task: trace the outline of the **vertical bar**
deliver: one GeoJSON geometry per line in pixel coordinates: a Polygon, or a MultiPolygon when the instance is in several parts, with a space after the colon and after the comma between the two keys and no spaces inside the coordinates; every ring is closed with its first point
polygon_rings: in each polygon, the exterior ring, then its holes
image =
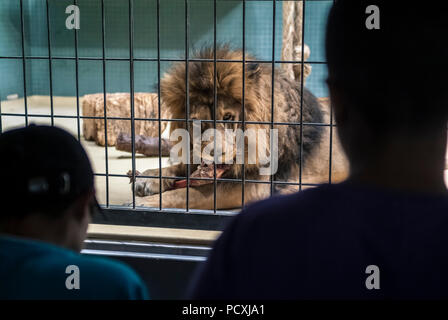
{"type": "Polygon", "coordinates": [[[131,105],[131,134],[132,156],[132,208],[136,209],[135,208],[135,120],[134,97],[134,4],[133,0],[129,0],[128,4],[129,10],[129,76],[130,86],[129,90],[131,105]]]}
{"type": "MultiPolygon", "coordinates": [[[[330,101],[330,137],[329,156],[329,182],[331,185],[332,181],[332,169],[333,153],[333,122],[334,124],[333,115],[333,104],[331,100],[330,101]]],[[[334,5],[336,0],[333,0],[333,5],[334,5]]]]}
{"type": "Polygon", "coordinates": [[[51,34],[50,25],[49,4],[49,0],[46,0],[46,7],[47,29],[48,52],[49,74],[49,83],[50,97],[51,119],[51,125],[54,126],[54,103],[53,98],[52,69],[52,62],[51,41],[51,34]]]}
{"type": "MultiPolygon", "coordinates": [[[[187,127],[189,137],[190,137],[190,133],[189,116],[190,112],[189,95],[189,17],[188,4],[188,0],[184,0],[185,8],[185,64],[186,62],[185,69],[186,95],[186,129],[187,127]]],[[[186,212],[189,212],[189,194],[190,178],[189,180],[190,172],[190,161],[191,157],[187,160],[186,180],[187,178],[186,199],[186,212]]]]}
{"type": "Polygon", "coordinates": [[[305,17],[306,19],[305,11],[306,7],[305,0],[302,0],[302,7],[303,5],[302,14],[302,37],[301,48],[302,52],[301,57],[301,82],[300,87],[301,85],[300,104],[300,143],[299,176],[299,191],[303,190],[302,189],[302,185],[303,181],[302,182],[303,170],[303,111],[304,79],[304,61],[305,29],[305,17]]]}
{"type": "Polygon", "coordinates": [[[2,108],[1,97],[1,93],[0,96],[0,135],[3,131],[2,126],[2,108]]]}
{"type": "Polygon", "coordinates": [[[23,4],[23,0],[20,0],[20,9],[21,31],[21,38],[22,54],[22,58],[23,80],[23,88],[24,96],[25,118],[25,125],[28,126],[28,110],[27,95],[26,74],[26,59],[25,54],[24,25],[23,4]]]}
{"type": "Polygon", "coordinates": [[[161,148],[162,141],[161,140],[161,107],[160,84],[161,74],[160,61],[160,0],[157,0],[157,76],[158,104],[158,122],[159,142],[158,146],[159,152],[159,210],[162,210],[162,168],[161,159],[162,155],[161,148]]]}
{"type": "MultiPolygon", "coordinates": [[[[75,67],[76,87],[76,95],[77,115],[77,133],[78,141],[80,141],[80,116],[79,85],[79,66],[78,45],[78,31],[75,27],[75,67]]],[[[77,0],[74,0],[74,5],[77,5],[77,0]]]]}
{"type": "Polygon", "coordinates": [[[333,148],[332,143],[333,145],[333,106],[331,100],[330,103],[330,127],[329,125],[330,131],[330,137],[329,156],[329,182],[331,185],[332,181],[332,162],[333,158],[332,156],[333,148]]]}
{"type": "Polygon", "coordinates": [[[108,155],[108,138],[107,131],[108,133],[107,127],[108,129],[107,120],[107,110],[106,79],[106,68],[105,45],[105,11],[104,0],[101,0],[101,10],[102,32],[102,60],[103,82],[103,97],[104,117],[105,139],[105,160],[106,182],[106,207],[109,207],[109,176],[108,155]]]}
{"type": "Polygon", "coordinates": [[[216,61],[217,39],[217,25],[216,21],[217,17],[217,0],[214,0],[214,33],[213,37],[214,53],[213,63],[214,73],[214,77],[213,84],[214,82],[213,95],[213,114],[214,136],[214,167],[213,165],[214,171],[214,213],[216,213],[217,207],[216,195],[217,191],[216,170],[216,159],[217,155],[216,148],[216,113],[217,91],[217,74],[216,61]]]}
{"type": "MultiPolygon", "coordinates": [[[[274,125],[273,126],[274,121],[274,105],[275,83],[275,36],[276,28],[275,30],[276,22],[276,0],[272,0],[273,6],[273,21],[272,44],[272,67],[271,90],[271,122],[270,127],[273,131],[274,125]]],[[[270,178],[270,189],[271,187],[270,193],[272,197],[274,190],[273,178],[273,176],[271,173],[270,178]]],[[[271,160],[271,167],[272,165],[272,159],[273,161],[272,154],[272,146],[270,146],[271,150],[270,154],[271,160]]],[[[271,133],[272,135],[272,130],[271,133]]]]}
{"type": "MultiPolygon", "coordinates": [[[[242,30],[243,34],[242,41],[242,59],[243,63],[242,64],[243,68],[242,69],[242,130],[244,135],[245,129],[245,78],[246,56],[246,50],[245,46],[246,46],[245,40],[246,26],[246,0],[243,0],[242,5],[242,17],[243,21],[242,30]]],[[[242,191],[241,206],[244,207],[245,199],[245,142],[245,138],[243,138],[243,152],[242,175],[242,191]]]]}

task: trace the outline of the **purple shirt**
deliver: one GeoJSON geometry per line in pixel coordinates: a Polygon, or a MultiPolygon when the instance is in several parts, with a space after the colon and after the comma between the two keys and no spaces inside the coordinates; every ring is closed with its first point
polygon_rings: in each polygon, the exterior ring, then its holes
{"type": "Polygon", "coordinates": [[[276,196],[249,206],[235,217],[214,245],[212,253],[197,275],[190,294],[192,298],[203,299],[372,299],[397,298],[448,298],[448,196],[438,196],[419,194],[411,194],[382,190],[371,187],[357,186],[346,183],[325,185],[286,196],[276,196]]]}

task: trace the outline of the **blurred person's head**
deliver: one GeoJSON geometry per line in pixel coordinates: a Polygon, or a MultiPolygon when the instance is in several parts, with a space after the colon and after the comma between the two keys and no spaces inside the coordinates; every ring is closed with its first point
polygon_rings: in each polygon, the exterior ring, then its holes
{"type": "Polygon", "coordinates": [[[329,73],[328,82],[340,138],[353,170],[367,166],[381,157],[393,159],[395,151],[400,152],[420,145],[425,152],[417,152],[410,161],[424,157],[438,157],[438,166],[443,166],[441,157],[445,151],[448,114],[448,92],[447,88],[448,64],[448,45],[444,39],[448,31],[448,23],[445,7],[442,2],[423,4],[417,6],[407,1],[359,1],[337,0],[331,10],[328,21],[326,39],[326,53],[329,73]],[[366,26],[379,21],[379,29],[370,29],[366,26]],[[371,5],[377,6],[378,11],[366,10],[371,5]],[[371,20],[377,12],[376,20],[371,20]]]}
{"type": "Polygon", "coordinates": [[[57,244],[76,251],[80,251],[87,232],[87,228],[92,215],[97,209],[94,187],[94,176],[88,157],[81,145],[72,135],[61,129],[53,127],[32,125],[28,127],[8,131],[0,134],[0,201],[1,205],[0,220],[0,233],[41,240],[57,244]]]}

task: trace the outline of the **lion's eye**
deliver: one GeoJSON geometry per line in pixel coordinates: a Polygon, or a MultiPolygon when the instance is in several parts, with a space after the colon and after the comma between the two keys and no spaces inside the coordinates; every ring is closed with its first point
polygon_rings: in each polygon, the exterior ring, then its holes
{"type": "Polygon", "coordinates": [[[234,118],[234,116],[230,113],[226,113],[223,118],[223,120],[233,120],[234,118]]]}

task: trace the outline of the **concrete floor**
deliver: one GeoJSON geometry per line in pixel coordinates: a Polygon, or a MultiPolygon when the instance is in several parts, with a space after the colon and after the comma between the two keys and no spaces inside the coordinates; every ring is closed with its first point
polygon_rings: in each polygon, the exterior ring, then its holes
{"type": "MultiPolygon", "coordinates": [[[[50,96],[32,96],[27,99],[27,106],[29,117],[29,123],[44,124],[51,124],[50,96]]],[[[22,116],[1,116],[1,123],[3,131],[8,129],[25,125],[25,117],[23,116],[25,112],[24,99],[15,99],[17,100],[1,101],[1,113],[15,113],[22,114],[22,116]]],[[[131,201],[132,195],[128,177],[109,177],[109,204],[114,205],[120,205],[131,201]]],[[[81,142],[85,148],[92,162],[95,172],[101,174],[106,174],[106,156],[105,147],[97,146],[94,142],[85,140],[82,136],[82,118],[79,123],[81,142]]],[[[108,147],[108,173],[124,175],[132,168],[132,160],[129,153],[118,151],[113,147],[108,147]]],[[[55,97],[53,101],[54,107],[54,114],[58,116],[77,116],[77,105],[76,98],[70,97],[55,97]]],[[[54,118],[54,124],[67,130],[77,137],[78,134],[78,123],[77,119],[57,118],[54,118]]],[[[158,158],[148,158],[137,155],[136,160],[136,170],[142,171],[152,168],[157,168],[159,164],[158,158]]],[[[101,204],[106,204],[106,179],[103,175],[96,178],[96,186],[98,199],[101,204]]],[[[168,158],[162,158],[162,167],[167,166],[168,162],[168,158]]],[[[446,169],[445,176],[448,185],[448,171],[446,169]]],[[[161,136],[166,137],[167,131],[161,136]]],[[[448,170],[448,154],[447,155],[447,168],[448,170]]]]}

